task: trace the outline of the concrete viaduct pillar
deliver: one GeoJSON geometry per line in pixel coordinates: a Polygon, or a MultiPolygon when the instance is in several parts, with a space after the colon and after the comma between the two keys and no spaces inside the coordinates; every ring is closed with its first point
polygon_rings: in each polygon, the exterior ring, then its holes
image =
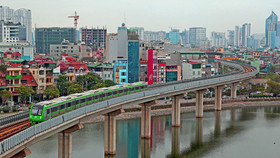
{"type": "Polygon", "coordinates": [[[83,126],[82,124],[78,124],[74,126],[73,126],[70,128],[58,133],[58,158],[72,158],[72,133],[75,131],[83,128],[83,126]]]}
{"type": "Polygon", "coordinates": [[[225,86],[219,86],[215,87],[215,108],[214,106],[215,111],[221,111],[222,109],[222,90],[223,90],[225,86]]]}
{"type": "Polygon", "coordinates": [[[141,106],[141,113],[142,111],[141,120],[141,138],[146,139],[150,139],[151,135],[151,106],[157,103],[155,102],[157,101],[150,101],[152,102],[148,102],[140,104],[141,106]]]}
{"type": "Polygon", "coordinates": [[[104,148],[105,155],[115,155],[116,153],[116,121],[115,117],[120,114],[121,114],[122,111],[121,110],[117,110],[112,112],[111,112],[104,115],[105,116],[104,129],[104,148]]]}
{"type": "Polygon", "coordinates": [[[186,95],[184,94],[180,94],[182,95],[177,95],[172,97],[172,126],[175,127],[180,127],[180,99],[181,99],[186,95]]]}
{"type": "Polygon", "coordinates": [[[199,90],[197,91],[196,92],[196,117],[198,118],[202,118],[203,116],[203,95],[205,91],[206,90],[199,90]]]}
{"type": "Polygon", "coordinates": [[[232,83],[231,86],[231,98],[233,99],[237,98],[237,87],[238,83],[232,83]]]}

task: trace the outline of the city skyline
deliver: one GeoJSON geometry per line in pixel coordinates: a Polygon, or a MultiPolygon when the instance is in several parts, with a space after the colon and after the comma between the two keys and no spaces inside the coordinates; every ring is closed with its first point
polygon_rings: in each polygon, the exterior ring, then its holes
{"type": "Polygon", "coordinates": [[[192,27],[203,27],[207,28],[207,35],[209,38],[212,31],[225,32],[228,30],[233,30],[236,25],[240,26],[245,23],[251,23],[252,27],[252,34],[257,33],[264,33],[265,27],[264,23],[266,18],[274,11],[277,15],[279,13],[276,7],[280,2],[273,0],[269,0],[264,2],[249,0],[242,1],[240,0],[230,2],[226,2],[222,0],[218,0],[208,1],[204,0],[196,1],[192,0],[187,2],[180,0],[175,3],[168,0],[164,1],[155,0],[153,1],[142,1],[136,4],[128,0],[114,1],[109,0],[104,2],[99,1],[95,2],[88,2],[84,0],[79,1],[70,1],[60,0],[52,2],[44,1],[26,0],[23,2],[19,0],[4,0],[1,5],[4,6],[8,6],[13,9],[17,9],[24,8],[31,9],[32,13],[32,27],[49,27],[53,26],[62,27],[73,27],[73,19],[68,18],[69,15],[73,15],[76,10],[80,17],[78,27],[88,26],[88,28],[106,26],[109,32],[117,32],[117,28],[124,20],[128,27],[138,26],[143,27],[147,30],[156,31],[169,31],[171,27],[182,30],[192,27]],[[99,6],[107,6],[105,7],[97,7],[99,6]]]}

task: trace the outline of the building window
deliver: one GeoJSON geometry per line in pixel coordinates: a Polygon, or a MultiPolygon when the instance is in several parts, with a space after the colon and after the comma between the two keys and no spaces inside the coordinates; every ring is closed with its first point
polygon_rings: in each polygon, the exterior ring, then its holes
{"type": "Polygon", "coordinates": [[[126,72],[122,72],[121,75],[122,76],[126,76],[126,72]]]}
{"type": "Polygon", "coordinates": [[[126,79],[121,79],[121,82],[126,82],[126,79]]]}
{"type": "Polygon", "coordinates": [[[195,75],[195,71],[193,71],[193,75],[195,75]]]}
{"type": "Polygon", "coordinates": [[[198,71],[198,75],[200,75],[200,71],[198,71]]]}

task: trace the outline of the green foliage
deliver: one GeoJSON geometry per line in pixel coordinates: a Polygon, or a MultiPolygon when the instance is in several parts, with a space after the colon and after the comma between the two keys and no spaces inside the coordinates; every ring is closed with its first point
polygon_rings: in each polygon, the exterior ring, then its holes
{"type": "Polygon", "coordinates": [[[81,84],[84,89],[86,90],[90,90],[95,84],[99,83],[103,83],[103,81],[101,77],[93,73],[89,74],[80,76],[78,76],[76,82],[77,80],[77,83],[81,84]]]}
{"type": "Polygon", "coordinates": [[[116,84],[111,80],[105,80],[104,85],[105,83],[105,87],[115,86],[114,85],[116,84]]]}
{"type": "Polygon", "coordinates": [[[104,87],[104,85],[101,81],[100,83],[98,83],[92,86],[91,89],[93,90],[104,87]]]}
{"type": "Polygon", "coordinates": [[[280,85],[276,82],[271,80],[268,82],[268,86],[267,91],[268,93],[272,93],[275,95],[273,96],[279,95],[280,91],[280,85]]]}
{"type": "Polygon", "coordinates": [[[273,73],[269,73],[264,77],[267,79],[271,79],[273,81],[280,83],[280,75],[273,73]]]}
{"type": "Polygon", "coordinates": [[[74,82],[73,82],[71,83],[70,83],[69,87],[67,89],[68,95],[76,93],[80,93],[84,91],[83,87],[78,83],[74,82]]]}
{"type": "Polygon", "coordinates": [[[11,95],[7,90],[4,90],[0,91],[0,96],[2,99],[2,105],[5,105],[7,101],[11,96],[11,95]]]}
{"type": "Polygon", "coordinates": [[[67,95],[67,90],[70,83],[69,82],[67,79],[67,76],[63,75],[60,75],[57,81],[57,88],[59,89],[60,95],[67,95]]]}
{"type": "Polygon", "coordinates": [[[35,95],[35,93],[31,86],[25,86],[21,85],[20,87],[16,88],[16,91],[20,93],[21,93],[21,95],[24,102],[25,100],[25,103],[27,98],[32,96],[34,93],[35,95]]]}
{"type": "Polygon", "coordinates": [[[59,97],[60,95],[59,89],[53,86],[50,86],[49,88],[48,86],[44,92],[44,96],[45,94],[48,98],[52,97],[51,98],[59,97]]]}

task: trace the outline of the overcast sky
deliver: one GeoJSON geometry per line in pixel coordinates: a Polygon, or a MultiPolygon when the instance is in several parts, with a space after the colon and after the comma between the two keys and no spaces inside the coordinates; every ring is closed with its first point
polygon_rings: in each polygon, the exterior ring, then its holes
{"type": "Polygon", "coordinates": [[[31,9],[33,21],[32,19],[33,26],[42,27],[50,27],[54,26],[63,27],[73,27],[73,20],[66,17],[72,15],[76,10],[80,18],[78,22],[78,27],[87,26],[87,27],[106,26],[109,32],[113,33],[117,31],[117,27],[121,25],[125,20],[128,27],[137,26],[141,26],[145,28],[145,30],[158,31],[169,31],[171,27],[181,29],[198,26],[206,27],[208,36],[212,31],[225,32],[231,28],[233,31],[235,25],[241,25],[244,23],[252,23],[252,33],[264,33],[265,23],[265,19],[270,15],[272,10],[276,13],[280,15],[280,0],[136,0],[64,0],[0,0],[0,5],[4,6],[8,6],[13,9],[26,8],[31,9]]]}

